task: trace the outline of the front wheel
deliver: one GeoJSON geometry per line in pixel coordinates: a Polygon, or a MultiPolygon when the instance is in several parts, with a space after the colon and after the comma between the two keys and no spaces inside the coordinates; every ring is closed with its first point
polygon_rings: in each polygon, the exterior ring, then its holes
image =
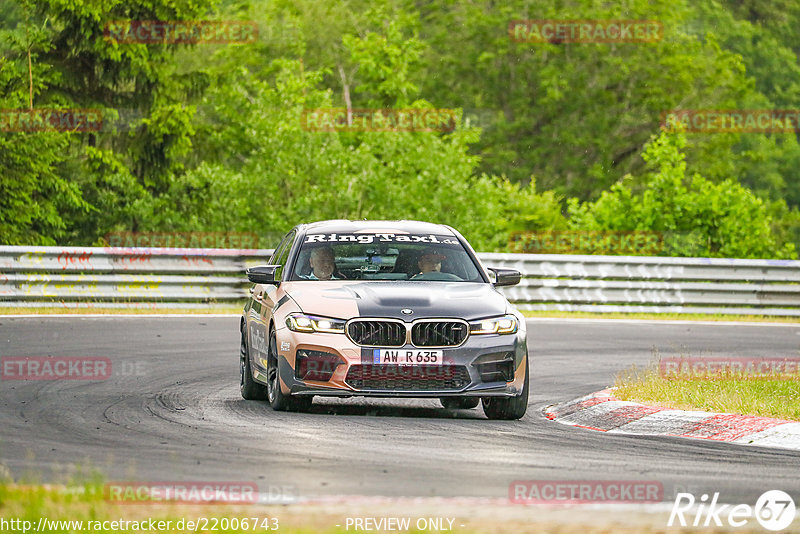
{"type": "Polygon", "coordinates": [[[489,419],[498,420],[514,420],[522,418],[525,414],[527,409],[529,393],[529,362],[526,363],[524,382],[522,393],[519,396],[507,398],[501,397],[484,397],[482,400],[484,412],[489,419]]]}
{"type": "Polygon", "coordinates": [[[280,411],[302,411],[308,409],[312,403],[312,396],[296,397],[292,397],[283,393],[280,386],[280,374],[278,362],[278,357],[276,337],[275,331],[271,329],[268,348],[267,385],[267,399],[273,410],[280,411]]]}

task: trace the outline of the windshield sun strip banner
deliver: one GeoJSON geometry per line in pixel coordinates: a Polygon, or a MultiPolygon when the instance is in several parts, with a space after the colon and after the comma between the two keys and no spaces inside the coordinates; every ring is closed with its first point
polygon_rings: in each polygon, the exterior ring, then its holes
{"type": "Polygon", "coordinates": [[[383,243],[416,243],[449,245],[459,245],[459,241],[455,236],[428,234],[422,235],[386,233],[376,233],[372,234],[358,233],[325,233],[321,234],[306,234],[303,242],[307,244],[314,243],[358,243],[362,244],[383,243]]]}

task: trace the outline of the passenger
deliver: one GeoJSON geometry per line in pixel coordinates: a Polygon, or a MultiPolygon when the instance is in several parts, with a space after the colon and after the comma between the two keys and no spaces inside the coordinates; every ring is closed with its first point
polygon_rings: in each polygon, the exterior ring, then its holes
{"type": "Polygon", "coordinates": [[[442,261],[447,257],[441,254],[434,249],[429,249],[421,255],[418,261],[418,266],[421,271],[412,278],[428,273],[441,271],[442,261]]]}

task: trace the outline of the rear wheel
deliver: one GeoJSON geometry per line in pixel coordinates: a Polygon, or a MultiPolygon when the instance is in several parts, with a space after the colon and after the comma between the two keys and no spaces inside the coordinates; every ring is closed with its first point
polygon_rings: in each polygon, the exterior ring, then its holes
{"type": "Polygon", "coordinates": [[[267,388],[253,379],[249,358],[249,353],[246,341],[246,334],[242,331],[240,346],[240,392],[243,398],[247,400],[263,400],[267,399],[267,388]]]}
{"type": "Polygon", "coordinates": [[[522,418],[526,412],[528,403],[529,391],[529,365],[527,361],[526,364],[524,383],[522,392],[519,396],[513,397],[484,397],[482,400],[484,412],[489,419],[500,420],[513,420],[522,418]]]}
{"type": "Polygon", "coordinates": [[[268,348],[267,385],[267,399],[274,410],[279,411],[300,411],[307,410],[312,404],[312,396],[293,397],[282,392],[280,385],[280,372],[278,362],[278,357],[276,337],[275,331],[271,329],[268,348]]]}
{"type": "Polygon", "coordinates": [[[477,407],[480,402],[480,397],[443,397],[439,399],[443,407],[450,410],[457,409],[471,409],[477,407]]]}

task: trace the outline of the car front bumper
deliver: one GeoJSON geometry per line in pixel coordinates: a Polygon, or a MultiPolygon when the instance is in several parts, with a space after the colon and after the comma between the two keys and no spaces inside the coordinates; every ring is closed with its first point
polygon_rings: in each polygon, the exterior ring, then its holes
{"type": "MultiPolygon", "coordinates": [[[[373,364],[373,347],[361,347],[342,334],[306,333],[294,332],[284,327],[276,331],[276,337],[282,390],[287,394],[341,397],[358,396],[420,398],[455,396],[490,397],[511,397],[520,395],[524,385],[525,367],[528,363],[524,325],[516,334],[494,335],[470,335],[462,345],[452,348],[442,348],[444,362],[440,365],[395,365],[373,364]],[[317,351],[335,355],[339,362],[329,380],[305,380],[296,373],[298,351],[317,351]]],[[[254,377],[261,382],[266,382],[266,361],[256,360],[254,377]]],[[[401,349],[425,350],[409,345],[401,349]]]]}

